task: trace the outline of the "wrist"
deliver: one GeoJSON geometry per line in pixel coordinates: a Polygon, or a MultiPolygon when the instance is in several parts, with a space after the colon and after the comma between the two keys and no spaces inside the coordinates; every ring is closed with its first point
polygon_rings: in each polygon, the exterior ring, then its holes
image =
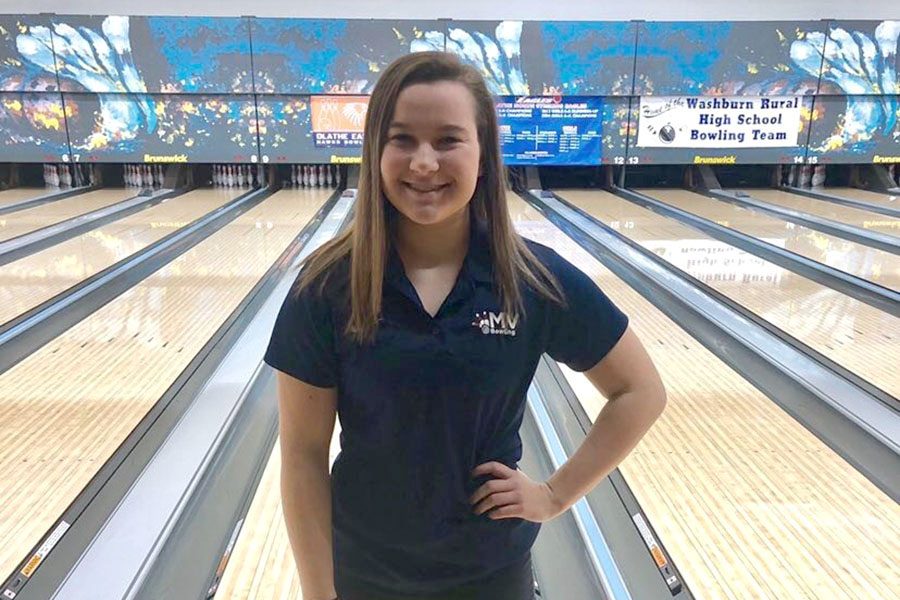
{"type": "Polygon", "coordinates": [[[544,486],[546,490],[552,507],[554,511],[554,517],[566,511],[568,506],[563,499],[558,496],[550,480],[544,481],[544,486]]]}

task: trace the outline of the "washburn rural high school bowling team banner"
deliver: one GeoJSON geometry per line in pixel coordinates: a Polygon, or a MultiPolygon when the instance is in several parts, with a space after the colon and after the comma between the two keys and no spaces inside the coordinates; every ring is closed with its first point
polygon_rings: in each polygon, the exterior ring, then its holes
{"type": "Polygon", "coordinates": [[[400,55],[425,50],[452,51],[481,72],[498,101],[505,159],[511,164],[613,164],[701,162],[900,162],[900,82],[897,50],[900,21],[662,22],[572,22],[353,20],[40,15],[0,15],[0,161],[358,162],[361,145],[359,122],[367,98],[385,67],[400,55]],[[717,97],[729,105],[704,102],[717,97]]]}

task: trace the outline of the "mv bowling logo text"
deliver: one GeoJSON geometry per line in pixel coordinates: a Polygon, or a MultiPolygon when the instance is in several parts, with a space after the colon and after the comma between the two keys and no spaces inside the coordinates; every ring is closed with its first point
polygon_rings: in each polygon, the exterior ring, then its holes
{"type": "Polygon", "coordinates": [[[500,335],[515,336],[519,318],[517,315],[509,316],[502,312],[498,314],[487,311],[476,313],[475,319],[472,323],[473,326],[479,328],[484,335],[500,335]]]}

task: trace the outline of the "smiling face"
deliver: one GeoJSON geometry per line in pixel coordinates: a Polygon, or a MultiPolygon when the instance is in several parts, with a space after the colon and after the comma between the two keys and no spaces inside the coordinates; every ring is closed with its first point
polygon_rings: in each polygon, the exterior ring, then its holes
{"type": "Polygon", "coordinates": [[[479,175],[480,155],[475,100],[464,84],[452,80],[410,85],[399,93],[380,161],[380,169],[384,194],[403,217],[419,225],[437,225],[458,214],[466,208],[474,193],[479,175]]]}

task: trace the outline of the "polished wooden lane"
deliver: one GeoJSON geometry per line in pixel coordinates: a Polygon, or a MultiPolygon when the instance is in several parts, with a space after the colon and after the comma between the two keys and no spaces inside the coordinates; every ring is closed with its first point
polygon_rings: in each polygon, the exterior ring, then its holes
{"type": "Polygon", "coordinates": [[[160,397],[334,190],[285,190],[270,197],[52,341],[0,376],[0,472],[5,477],[0,495],[0,572],[8,574],[33,546],[160,397]]]}
{"type": "MultiPolygon", "coordinates": [[[[239,600],[302,600],[302,593],[283,516],[280,494],[280,449],[277,441],[271,454],[220,584],[216,598],[239,600]]],[[[339,451],[339,437],[340,427],[338,422],[331,442],[330,459],[332,464],[339,451]]]]}
{"type": "Polygon", "coordinates": [[[34,188],[20,187],[6,190],[0,192],[0,208],[49,194],[59,190],[59,188],[34,188]]]}
{"type": "MultiPolygon", "coordinates": [[[[900,373],[896,368],[896,350],[900,337],[900,319],[836,291],[708,236],[676,221],[652,212],[609,193],[601,191],[565,190],[556,193],[611,227],[618,221],[620,232],[672,264],[689,273],[781,329],[895,397],[900,396],[900,373]],[[621,214],[634,214],[631,227],[623,224],[621,214]]],[[[670,190],[655,190],[655,195],[666,203],[670,190]]]]}
{"type": "Polygon", "coordinates": [[[247,190],[218,188],[191,191],[186,194],[169,199],[160,204],[133,214],[21,259],[0,267],[0,325],[29,310],[85,279],[146,247],[217,208],[247,190]]]}
{"type": "Polygon", "coordinates": [[[884,207],[897,209],[900,208],[900,194],[892,194],[876,192],[850,187],[844,188],[825,188],[820,191],[835,196],[854,200],[884,207]]]}
{"type": "Polygon", "coordinates": [[[113,204],[135,196],[137,191],[120,188],[109,188],[77,195],[71,197],[0,216],[0,241],[4,241],[113,204]]]}
{"type": "MultiPolygon", "coordinates": [[[[900,507],[798,423],[642,297],[521,200],[513,198],[510,208],[519,232],[550,246],[588,274],[627,314],[662,375],[670,401],[665,414],[620,468],[697,599],[833,599],[881,599],[893,597],[900,586],[900,570],[896,569],[895,549],[900,530],[900,507]]],[[[563,369],[593,421],[605,401],[582,375],[563,369]]]]}
{"type": "MultiPolygon", "coordinates": [[[[900,256],[861,244],[856,243],[790,222],[768,214],[751,210],[686,190],[674,189],[636,189],[642,194],[659,199],[664,195],[666,202],[681,209],[743,233],[758,238],[834,268],[889,288],[900,289],[900,256]]],[[[645,212],[636,206],[629,214],[641,216],[645,212]]]]}
{"type": "Polygon", "coordinates": [[[750,196],[759,200],[785,208],[807,213],[870,231],[896,236],[900,236],[900,219],[895,218],[822,200],[774,189],[742,189],[750,196]]]}

